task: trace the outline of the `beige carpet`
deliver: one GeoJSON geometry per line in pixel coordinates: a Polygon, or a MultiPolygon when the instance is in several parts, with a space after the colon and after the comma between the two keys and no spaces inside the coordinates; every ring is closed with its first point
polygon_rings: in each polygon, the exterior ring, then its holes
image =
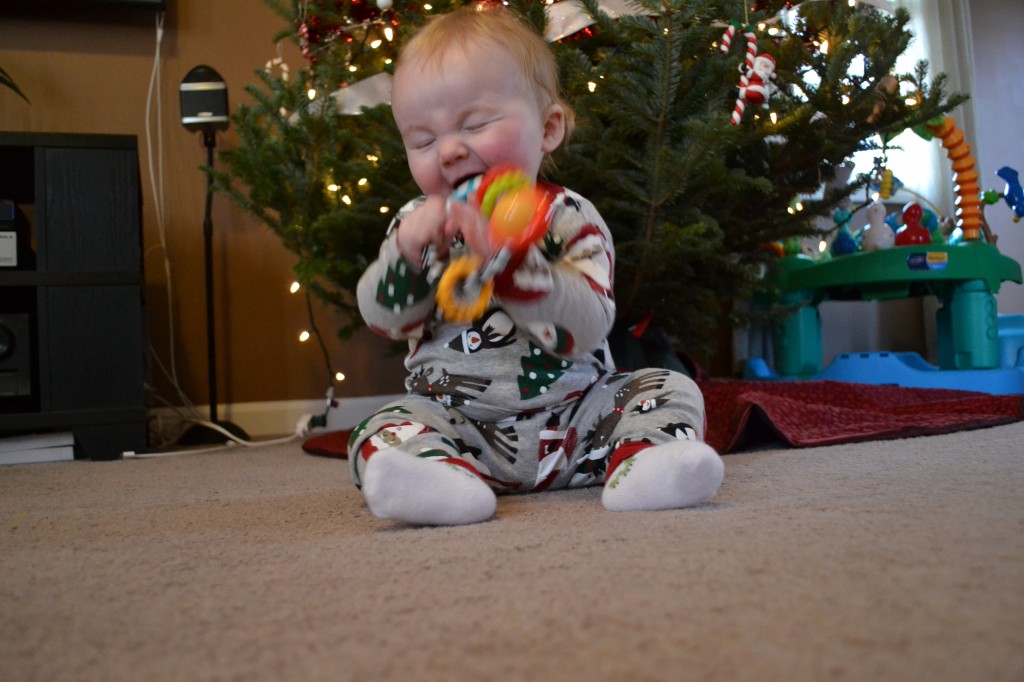
{"type": "Polygon", "coordinates": [[[695,510],[615,515],[601,510],[598,489],[501,498],[496,520],[465,528],[413,528],[375,520],[350,484],[344,462],[304,455],[299,444],[107,463],[75,462],[0,468],[0,681],[39,680],[617,680],[1024,680],[1024,422],[995,428],[926,438],[796,450],[772,449],[726,456],[726,482],[715,502],[695,510]]]}

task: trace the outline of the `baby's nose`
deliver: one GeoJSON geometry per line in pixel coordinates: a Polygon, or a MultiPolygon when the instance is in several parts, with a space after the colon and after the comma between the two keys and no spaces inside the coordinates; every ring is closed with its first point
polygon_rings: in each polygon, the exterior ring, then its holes
{"type": "Polygon", "coordinates": [[[440,156],[442,164],[447,166],[465,159],[468,153],[466,147],[459,138],[453,136],[442,141],[440,151],[440,156]]]}

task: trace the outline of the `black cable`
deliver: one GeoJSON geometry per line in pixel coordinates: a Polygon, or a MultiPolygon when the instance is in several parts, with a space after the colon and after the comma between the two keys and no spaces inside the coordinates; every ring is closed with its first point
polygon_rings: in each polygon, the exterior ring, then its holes
{"type": "Polygon", "coordinates": [[[328,376],[328,385],[333,385],[335,374],[332,367],[328,351],[315,321],[308,287],[303,287],[309,324],[321,350],[328,376]]]}
{"type": "Polygon", "coordinates": [[[335,379],[335,374],[331,363],[329,354],[319,329],[315,321],[308,287],[303,287],[309,324],[321,350],[328,376],[327,381],[328,389],[327,389],[325,410],[321,415],[312,417],[310,421],[310,427],[326,427],[329,410],[337,405],[333,395],[333,386],[335,379]]]}

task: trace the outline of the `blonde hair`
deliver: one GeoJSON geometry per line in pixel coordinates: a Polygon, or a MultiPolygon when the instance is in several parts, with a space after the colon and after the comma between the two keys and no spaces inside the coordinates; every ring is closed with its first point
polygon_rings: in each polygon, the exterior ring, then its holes
{"type": "Polygon", "coordinates": [[[476,5],[433,17],[427,24],[416,32],[403,48],[396,64],[396,73],[404,64],[414,62],[442,68],[445,56],[455,47],[467,53],[472,46],[483,45],[495,46],[509,56],[533,93],[539,107],[542,111],[552,104],[559,104],[564,111],[566,140],[574,128],[574,113],[562,96],[557,65],[553,54],[543,37],[504,7],[476,5]]]}

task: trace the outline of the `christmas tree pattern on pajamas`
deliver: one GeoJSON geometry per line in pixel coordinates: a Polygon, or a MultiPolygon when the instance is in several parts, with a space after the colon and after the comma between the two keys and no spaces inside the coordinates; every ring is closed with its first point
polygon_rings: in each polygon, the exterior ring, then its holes
{"type": "Polygon", "coordinates": [[[521,364],[522,372],[518,378],[521,400],[528,400],[544,393],[556,382],[573,363],[571,361],[553,356],[546,353],[539,347],[531,342],[529,346],[529,355],[522,357],[521,364]]]}
{"type": "Polygon", "coordinates": [[[397,313],[424,299],[430,294],[431,288],[426,278],[411,270],[407,262],[403,259],[399,259],[396,263],[387,268],[386,276],[379,283],[376,296],[377,302],[383,306],[389,307],[397,313]]]}

